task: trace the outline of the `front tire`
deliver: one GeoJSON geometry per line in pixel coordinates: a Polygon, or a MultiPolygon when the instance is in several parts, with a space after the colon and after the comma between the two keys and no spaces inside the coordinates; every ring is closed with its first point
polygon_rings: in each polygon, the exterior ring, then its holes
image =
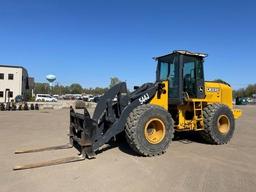
{"type": "Polygon", "coordinates": [[[206,142],[219,145],[228,143],[232,137],[235,129],[235,123],[233,114],[229,107],[225,105],[221,104],[211,104],[204,108],[203,112],[204,120],[204,130],[200,132],[201,136],[205,139],[206,142]]]}
{"type": "Polygon", "coordinates": [[[126,139],[131,148],[136,152],[141,155],[146,156],[151,156],[160,155],[164,153],[168,147],[174,135],[173,121],[171,115],[164,109],[155,105],[151,105],[147,104],[148,105],[142,105],[135,108],[129,115],[126,125],[125,131],[126,135],[126,139]]]}

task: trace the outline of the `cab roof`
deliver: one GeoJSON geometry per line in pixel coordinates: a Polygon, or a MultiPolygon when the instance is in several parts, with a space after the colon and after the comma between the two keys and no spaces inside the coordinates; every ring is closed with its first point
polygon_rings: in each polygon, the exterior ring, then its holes
{"type": "Polygon", "coordinates": [[[192,52],[187,50],[174,50],[174,51],[168,54],[156,57],[153,57],[153,59],[157,60],[163,57],[164,57],[174,54],[178,54],[176,53],[184,55],[195,56],[204,58],[208,56],[208,54],[196,52],[192,52]]]}

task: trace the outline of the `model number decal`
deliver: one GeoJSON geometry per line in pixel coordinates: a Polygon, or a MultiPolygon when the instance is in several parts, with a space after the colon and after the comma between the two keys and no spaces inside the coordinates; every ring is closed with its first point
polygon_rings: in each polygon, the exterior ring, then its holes
{"type": "Polygon", "coordinates": [[[139,98],[139,100],[140,104],[144,104],[149,98],[149,96],[147,92],[146,94],[139,98]]]}
{"type": "Polygon", "coordinates": [[[219,92],[220,89],[218,88],[211,87],[206,89],[208,90],[206,91],[211,92],[219,92]]]}

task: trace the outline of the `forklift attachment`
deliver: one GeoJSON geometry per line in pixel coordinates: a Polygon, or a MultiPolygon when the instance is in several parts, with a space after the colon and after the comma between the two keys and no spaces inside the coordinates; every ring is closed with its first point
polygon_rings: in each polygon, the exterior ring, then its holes
{"type": "Polygon", "coordinates": [[[88,110],[84,107],[84,114],[78,113],[70,106],[70,119],[69,136],[70,144],[34,149],[15,150],[15,154],[38,152],[54,150],[66,149],[74,147],[80,152],[80,157],[71,157],[53,160],[40,163],[37,163],[20,166],[16,166],[13,170],[18,170],[41,167],[66,163],[83,160],[86,158],[91,159],[95,157],[98,150],[105,144],[109,143],[110,140],[116,137],[119,133],[123,132],[129,115],[136,107],[150,101],[154,97],[157,90],[162,88],[159,83],[146,83],[137,89],[129,95],[127,90],[126,83],[122,82],[114,86],[103,95],[100,99],[91,118],[88,110]]]}
{"type": "Polygon", "coordinates": [[[48,166],[62,164],[73,162],[85,160],[85,157],[82,155],[78,156],[70,157],[55,159],[55,160],[44,161],[46,162],[35,163],[23,165],[18,165],[13,168],[13,170],[20,170],[36,168],[48,166]]]}
{"type": "Polygon", "coordinates": [[[54,146],[42,148],[32,149],[23,149],[17,150],[13,153],[17,154],[30,153],[36,152],[49,151],[53,150],[68,149],[73,147],[73,146],[69,144],[65,144],[65,145],[54,146]]]}

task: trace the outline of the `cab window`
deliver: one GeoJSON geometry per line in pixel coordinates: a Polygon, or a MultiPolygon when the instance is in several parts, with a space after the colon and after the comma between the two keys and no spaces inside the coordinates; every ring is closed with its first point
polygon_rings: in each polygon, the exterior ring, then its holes
{"type": "Polygon", "coordinates": [[[203,75],[202,62],[201,60],[195,57],[188,56],[184,56],[183,59],[184,59],[183,70],[183,84],[184,92],[186,92],[190,95],[189,96],[193,97],[193,98],[197,96],[197,82],[203,79],[203,75]]]}
{"type": "Polygon", "coordinates": [[[178,57],[176,56],[171,55],[163,58],[159,61],[159,71],[160,69],[159,77],[160,81],[168,80],[169,88],[169,97],[171,97],[175,98],[179,97],[179,79],[178,61],[178,57]]]}
{"type": "Polygon", "coordinates": [[[168,67],[169,64],[165,62],[160,62],[160,80],[162,81],[167,80],[168,76],[168,72],[169,70],[168,69],[169,65],[168,67]]]}

